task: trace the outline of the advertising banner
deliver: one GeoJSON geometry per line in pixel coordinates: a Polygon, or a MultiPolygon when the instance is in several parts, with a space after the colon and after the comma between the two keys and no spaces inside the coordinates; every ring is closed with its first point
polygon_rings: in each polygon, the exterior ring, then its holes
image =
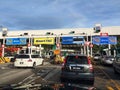
{"type": "Polygon", "coordinates": [[[34,38],[34,43],[35,45],[46,44],[50,45],[53,44],[51,45],[55,44],[55,38],[51,38],[47,37],[49,38],[45,37],[43,38],[34,38]]]}
{"type": "Polygon", "coordinates": [[[26,45],[26,38],[7,38],[6,41],[6,45],[26,45]]]}

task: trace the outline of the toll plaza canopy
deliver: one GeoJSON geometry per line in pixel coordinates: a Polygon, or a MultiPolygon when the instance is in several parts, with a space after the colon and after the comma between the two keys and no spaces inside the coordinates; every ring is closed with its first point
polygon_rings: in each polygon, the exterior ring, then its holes
{"type": "MultiPolygon", "coordinates": [[[[96,33],[95,33],[93,28],[76,28],[62,29],[55,29],[41,30],[7,30],[7,37],[14,37],[21,36],[25,35],[29,37],[30,36],[34,36],[35,37],[39,36],[43,37],[43,35],[49,36],[45,34],[48,32],[49,32],[55,35],[53,36],[56,37],[56,35],[60,35],[69,36],[70,34],[69,32],[74,31],[74,34],[71,34],[71,37],[72,35],[76,36],[74,35],[80,35],[87,36],[85,35],[91,36],[89,35],[95,36],[96,35],[100,35],[100,33],[108,33],[108,35],[120,35],[119,29],[120,31],[120,26],[113,26],[109,27],[101,27],[101,28],[100,32],[96,33]]],[[[3,33],[1,30],[0,34],[0,38],[3,38],[2,33],[3,33]]],[[[7,28],[2,28],[5,29],[7,28]]]]}

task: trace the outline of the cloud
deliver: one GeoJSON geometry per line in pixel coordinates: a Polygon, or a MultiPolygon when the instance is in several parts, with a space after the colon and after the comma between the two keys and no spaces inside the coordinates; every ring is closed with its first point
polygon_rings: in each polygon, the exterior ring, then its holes
{"type": "Polygon", "coordinates": [[[98,22],[102,23],[107,26],[112,25],[119,25],[119,24],[120,18],[119,20],[120,13],[120,9],[119,11],[120,5],[120,1],[118,0],[117,1],[111,0],[106,0],[102,1],[98,0],[89,0],[91,1],[85,0],[0,0],[0,24],[5,26],[9,28],[10,29],[42,29],[61,28],[82,27],[91,27],[95,25],[92,25],[98,22]]]}

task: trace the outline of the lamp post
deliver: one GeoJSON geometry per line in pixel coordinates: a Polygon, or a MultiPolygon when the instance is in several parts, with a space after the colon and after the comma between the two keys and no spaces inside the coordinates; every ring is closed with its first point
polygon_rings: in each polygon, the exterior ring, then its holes
{"type": "Polygon", "coordinates": [[[29,35],[29,39],[28,48],[28,53],[31,54],[32,53],[31,50],[31,35],[29,35]]]}

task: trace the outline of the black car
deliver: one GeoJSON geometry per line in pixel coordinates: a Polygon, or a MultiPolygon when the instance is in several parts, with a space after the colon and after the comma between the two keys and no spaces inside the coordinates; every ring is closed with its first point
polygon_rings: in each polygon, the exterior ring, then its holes
{"type": "Polygon", "coordinates": [[[84,80],[88,82],[93,85],[94,83],[94,69],[92,63],[91,65],[91,61],[90,58],[84,55],[68,55],[65,59],[63,67],[62,66],[61,77],[60,78],[63,83],[65,80],[84,80]]]}

